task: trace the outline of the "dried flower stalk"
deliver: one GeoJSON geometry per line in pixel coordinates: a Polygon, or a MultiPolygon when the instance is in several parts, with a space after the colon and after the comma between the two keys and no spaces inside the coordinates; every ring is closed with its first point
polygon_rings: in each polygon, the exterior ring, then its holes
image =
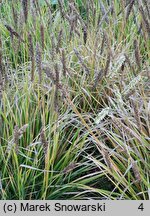
{"type": "Polygon", "coordinates": [[[27,23],[28,15],[28,0],[22,0],[22,4],[24,16],[25,23],[27,23]]]}
{"type": "Polygon", "coordinates": [[[42,50],[44,50],[45,46],[45,38],[44,31],[44,27],[41,23],[40,28],[40,32],[41,38],[42,50]]]}
{"type": "Polygon", "coordinates": [[[36,60],[37,68],[39,76],[39,84],[41,84],[42,80],[42,55],[40,47],[38,43],[37,42],[36,49],[36,60]]]}
{"type": "Polygon", "coordinates": [[[46,73],[47,77],[50,78],[53,83],[56,84],[56,77],[55,77],[53,72],[51,71],[50,67],[46,66],[42,66],[42,70],[46,73]]]}
{"type": "Polygon", "coordinates": [[[112,170],[113,166],[112,161],[111,163],[111,159],[109,153],[106,149],[103,149],[102,152],[105,163],[106,163],[110,170],[112,170]]]}
{"type": "Polygon", "coordinates": [[[45,156],[47,155],[48,149],[48,141],[46,139],[44,128],[43,128],[40,134],[41,142],[42,143],[45,156]]]}
{"type": "Polygon", "coordinates": [[[110,54],[109,52],[107,59],[106,65],[104,71],[104,75],[107,76],[109,70],[110,62],[111,59],[109,58],[111,57],[110,54]]]}
{"type": "Polygon", "coordinates": [[[84,27],[83,30],[83,37],[84,45],[86,45],[87,39],[87,27],[84,27]]]}
{"type": "Polygon", "coordinates": [[[15,147],[15,151],[18,155],[19,143],[19,129],[18,125],[16,125],[14,131],[14,139],[15,147]]]}
{"type": "Polygon", "coordinates": [[[145,13],[142,6],[140,6],[139,10],[142,16],[143,21],[145,25],[145,28],[147,32],[149,37],[150,37],[150,26],[149,22],[146,17],[145,14],[145,13]]]}
{"type": "Polygon", "coordinates": [[[126,20],[127,21],[132,10],[133,6],[135,2],[135,0],[132,0],[129,5],[127,9],[126,20]]]}
{"type": "Polygon", "coordinates": [[[55,110],[58,111],[58,98],[59,84],[59,75],[58,66],[56,62],[55,67],[56,82],[55,95],[54,102],[55,110]]]}
{"type": "Polygon", "coordinates": [[[134,44],[135,56],[136,63],[138,67],[139,71],[141,68],[141,60],[140,55],[139,46],[137,40],[134,40],[134,44]]]}
{"type": "Polygon", "coordinates": [[[104,75],[104,72],[102,68],[98,73],[95,74],[93,88],[92,86],[93,91],[97,86],[98,84],[102,79],[104,75]]]}
{"type": "Polygon", "coordinates": [[[35,65],[35,54],[34,53],[33,42],[31,34],[28,35],[29,47],[29,52],[31,60],[31,81],[35,80],[34,79],[35,65]]]}
{"type": "Polygon", "coordinates": [[[137,183],[141,182],[142,178],[141,180],[141,176],[136,162],[131,158],[132,169],[137,183]]]}
{"type": "Polygon", "coordinates": [[[11,36],[15,36],[16,37],[23,42],[24,42],[24,41],[20,35],[10,26],[6,24],[5,25],[5,26],[9,32],[10,32],[11,36]]]}
{"type": "Polygon", "coordinates": [[[23,125],[20,129],[19,129],[18,125],[15,126],[14,131],[14,141],[13,139],[15,146],[15,150],[16,154],[18,154],[19,148],[19,140],[22,136],[22,135],[26,130],[28,126],[28,124],[23,125]]]}

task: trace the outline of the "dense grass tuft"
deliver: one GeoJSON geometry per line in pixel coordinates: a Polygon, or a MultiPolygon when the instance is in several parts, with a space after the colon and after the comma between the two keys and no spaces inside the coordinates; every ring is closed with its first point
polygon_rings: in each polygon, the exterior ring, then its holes
{"type": "Polygon", "coordinates": [[[0,199],[7,199],[122,199],[137,200],[142,199],[146,200],[150,198],[150,59],[150,9],[147,1],[99,1],[57,0],[59,1],[41,0],[35,1],[31,0],[25,1],[11,1],[5,0],[0,3],[0,199]]]}

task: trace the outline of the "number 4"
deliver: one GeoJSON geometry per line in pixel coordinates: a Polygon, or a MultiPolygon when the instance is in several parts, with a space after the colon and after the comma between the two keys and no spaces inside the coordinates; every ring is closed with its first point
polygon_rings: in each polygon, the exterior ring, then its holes
{"type": "Polygon", "coordinates": [[[143,203],[141,203],[138,208],[139,210],[143,211],[144,209],[143,203]]]}

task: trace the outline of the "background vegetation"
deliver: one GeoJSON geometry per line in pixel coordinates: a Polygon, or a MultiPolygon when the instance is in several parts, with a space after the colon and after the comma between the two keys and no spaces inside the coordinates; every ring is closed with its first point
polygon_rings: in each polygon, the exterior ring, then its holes
{"type": "Polygon", "coordinates": [[[2,0],[0,4],[0,199],[7,199],[146,199],[150,199],[150,57],[150,8],[147,0],[89,0],[65,0],[26,0],[18,1],[2,0]]]}

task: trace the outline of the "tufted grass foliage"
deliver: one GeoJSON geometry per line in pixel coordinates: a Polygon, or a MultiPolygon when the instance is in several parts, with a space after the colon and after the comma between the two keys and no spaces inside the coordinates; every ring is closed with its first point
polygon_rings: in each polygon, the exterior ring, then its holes
{"type": "Polygon", "coordinates": [[[61,0],[55,1],[44,0],[32,1],[11,1],[5,0],[0,3],[0,199],[109,199],[148,200],[150,196],[150,84],[150,9],[147,1],[93,1],[65,1],[61,0]]]}

